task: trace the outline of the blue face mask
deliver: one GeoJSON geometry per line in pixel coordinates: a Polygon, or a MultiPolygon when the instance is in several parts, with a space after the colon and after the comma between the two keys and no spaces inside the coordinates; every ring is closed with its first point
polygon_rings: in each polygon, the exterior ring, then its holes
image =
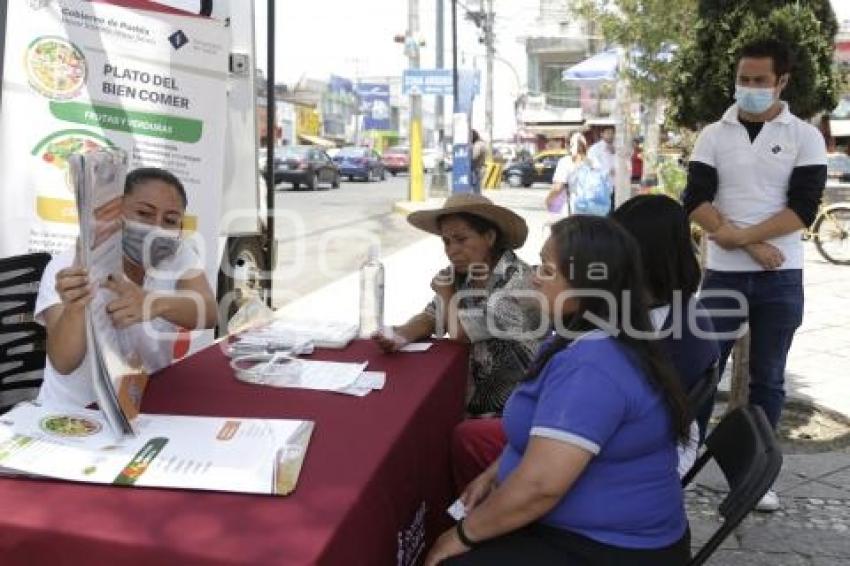
{"type": "Polygon", "coordinates": [[[770,88],[756,88],[740,86],[736,86],[735,99],[739,108],[745,112],[758,115],[768,111],[775,101],[774,89],[770,88]]]}

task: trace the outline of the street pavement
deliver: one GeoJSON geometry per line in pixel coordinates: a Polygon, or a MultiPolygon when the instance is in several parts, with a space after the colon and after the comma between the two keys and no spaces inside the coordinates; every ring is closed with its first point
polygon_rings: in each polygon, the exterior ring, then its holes
{"type": "Polygon", "coordinates": [[[389,255],[424,237],[422,233],[409,226],[403,217],[393,213],[393,204],[408,197],[408,176],[389,177],[383,182],[342,181],[340,189],[321,188],[315,191],[293,190],[289,184],[279,184],[276,193],[277,220],[275,229],[278,249],[273,298],[275,306],[280,307],[356,271],[366,258],[369,243],[373,241],[381,245],[383,255],[389,255]]]}
{"type": "MultiPolygon", "coordinates": [[[[708,563],[712,565],[836,566],[850,561],[850,448],[825,449],[786,452],[777,487],[784,509],[772,514],[751,513],[708,563]]],[[[788,398],[830,409],[850,420],[850,274],[850,267],[830,265],[820,258],[811,244],[806,244],[805,288],[806,298],[805,320],[795,339],[788,362],[788,398]]],[[[397,325],[420,310],[432,296],[429,286],[432,276],[447,264],[439,238],[420,234],[405,225],[403,214],[392,212],[392,197],[404,198],[404,187],[398,180],[381,187],[355,187],[347,194],[345,185],[339,194],[339,205],[317,197],[308,207],[320,207],[320,218],[316,223],[318,230],[331,230],[354,215],[353,226],[375,231],[386,244],[383,260],[386,269],[385,322],[397,325]],[[369,208],[378,204],[386,209],[369,208]]],[[[347,275],[320,278],[328,283],[285,303],[279,314],[304,319],[358,322],[358,275],[356,268],[366,253],[365,243],[353,240],[333,253],[350,256],[347,275]]],[[[685,492],[694,545],[697,549],[721,523],[717,507],[727,491],[719,469],[710,464],[695,480],[693,487],[685,492]]],[[[544,188],[490,191],[487,196],[521,214],[529,224],[529,239],[518,255],[530,263],[538,263],[538,254],[547,233],[547,223],[553,220],[543,207],[544,188]]],[[[442,200],[434,200],[410,209],[438,207],[442,200]]],[[[729,389],[727,377],[721,389],[729,389]]],[[[849,429],[842,436],[848,441],[849,429]]],[[[279,202],[290,195],[281,194],[279,202]]]]}

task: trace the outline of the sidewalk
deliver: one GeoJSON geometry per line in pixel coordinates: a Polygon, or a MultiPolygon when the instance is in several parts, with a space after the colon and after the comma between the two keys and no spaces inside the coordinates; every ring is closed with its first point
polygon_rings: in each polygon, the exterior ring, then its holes
{"type": "MultiPolygon", "coordinates": [[[[714,565],[836,566],[850,563],[850,449],[808,454],[786,453],[783,468],[776,486],[784,508],[775,514],[751,514],[708,563],[714,565]]],[[[797,334],[788,362],[788,398],[825,407],[850,419],[850,268],[825,263],[809,243],[807,249],[805,281],[806,305],[804,322],[797,334]]],[[[447,263],[439,239],[434,237],[423,239],[384,259],[386,271],[385,318],[388,325],[401,323],[420,310],[431,299],[430,280],[447,263]]],[[[280,314],[302,318],[358,322],[358,273],[352,273],[284,307],[280,314]]],[[[724,482],[718,468],[710,466],[695,479],[695,487],[687,492],[687,505],[695,548],[699,547],[719,526],[718,505],[725,495],[724,482]]],[[[529,224],[529,239],[518,253],[527,262],[536,264],[546,233],[546,224],[551,218],[543,207],[544,189],[490,191],[488,197],[522,215],[529,224]]],[[[427,206],[436,208],[443,201],[437,200],[427,206]]]]}

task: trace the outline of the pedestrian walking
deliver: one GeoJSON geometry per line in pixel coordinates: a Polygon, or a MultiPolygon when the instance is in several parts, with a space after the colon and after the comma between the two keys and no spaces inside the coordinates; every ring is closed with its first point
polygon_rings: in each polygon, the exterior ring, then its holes
{"type": "Polygon", "coordinates": [[[477,193],[481,193],[481,181],[486,160],[487,152],[486,146],[477,131],[473,129],[471,133],[471,139],[472,143],[471,150],[471,175],[473,192],[477,193]]]}
{"type": "MultiPolygon", "coordinates": [[[[741,49],[737,62],[735,102],[720,120],[706,127],[700,134],[691,157],[683,200],[690,217],[708,234],[707,268],[700,292],[703,304],[714,312],[742,307],[740,316],[715,316],[714,324],[721,337],[721,373],[737,336],[748,322],[751,334],[750,361],[750,402],[761,407],[774,427],[778,425],[785,400],[784,379],[786,360],[796,330],[803,321],[803,230],[814,221],[827,177],[825,140],[817,128],[793,115],[781,96],[789,81],[792,63],[789,47],[774,39],[753,42],[741,49]]],[[[756,508],[769,512],[780,507],[777,495],[771,489],[756,508]]]]}

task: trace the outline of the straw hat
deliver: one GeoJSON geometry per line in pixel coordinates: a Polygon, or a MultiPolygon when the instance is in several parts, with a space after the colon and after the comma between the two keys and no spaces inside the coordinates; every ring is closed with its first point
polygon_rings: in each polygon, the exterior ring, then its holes
{"type": "Polygon", "coordinates": [[[507,246],[512,249],[516,249],[522,246],[527,238],[528,228],[524,219],[507,208],[495,205],[487,198],[481,195],[470,193],[457,193],[447,198],[442,207],[437,209],[414,212],[408,216],[408,222],[417,228],[436,235],[441,235],[438,221],[440,217],[454,214],[467,213],[488,220],[499,228],[507,246]]]}

